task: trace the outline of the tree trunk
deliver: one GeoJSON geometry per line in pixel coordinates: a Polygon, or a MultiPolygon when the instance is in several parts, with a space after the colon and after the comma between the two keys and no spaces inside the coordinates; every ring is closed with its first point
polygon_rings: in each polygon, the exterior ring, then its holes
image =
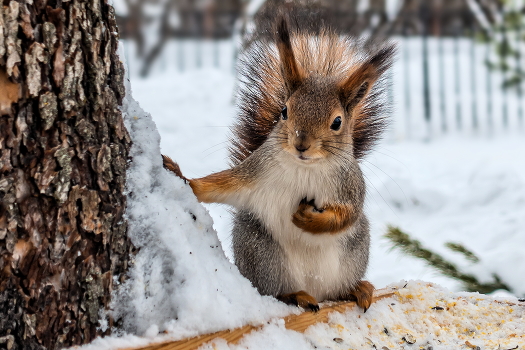
{"type": "Polygon", "coordinates": [[[123,67],[117,56],[118,36],[113,8],[104,0],[4,0],[0,5],[0,303],[0,348],[15,349],[55,349],[89,342],[97,336],[110,332],[108,327],[99,328],[100,311],[108,307],[114,284],[124,277],[133,247],[126,235],[127,227],[123,215],[127,201],[123,194],[130,141],[119,110],[125,91],[123,84],[123,67]]]}

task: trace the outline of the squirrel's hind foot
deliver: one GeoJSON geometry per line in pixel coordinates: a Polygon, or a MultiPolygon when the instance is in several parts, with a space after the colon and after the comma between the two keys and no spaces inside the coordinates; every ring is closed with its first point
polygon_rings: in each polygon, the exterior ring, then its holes
{"type": "Polygon", "coordinates": [[[371,305],[373,300],[373,295],[375,288],[370,282],[366,281],[359,281],[355,287],[348,293],[349,298],[356,301],[357,305],[362,308],[366,312],[371,305]]]}
{"type": "Polygon", "coordinates": [[[304,291],[299,291],[299,292],[282,295],[277,297],[277,299],[287,304],[302,307],[302,308],[316,312],[319,311],[319,306],[317,301],[315,298],[304,291]]]}

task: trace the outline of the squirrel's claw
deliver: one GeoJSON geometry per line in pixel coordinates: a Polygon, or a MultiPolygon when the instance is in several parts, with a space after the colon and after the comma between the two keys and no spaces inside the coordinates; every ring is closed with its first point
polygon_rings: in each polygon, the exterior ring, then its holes
{"type": "Polygon", "coordinates": [[[314,312],[318,312],[320,309],[319,305],[317,304],[313,304],[309,303],[307,307],[309,309],[314,312]]]}
{"type": "Polygon", "coordinates": [[[169,157],[164,155],[162,155],[163,163],[163,167],[167,170],[173,173],[177,176],[184,180],[185,184],[189,182],[187,178],[183,176],[181,171],[179,165],[175,162],[169,157]]]}
{"type": "Polygon", "coordinates": [[[313,212],[317,212],[321,213],[325,210],[317,207],[315,203],[315,199],[308,200],[307,197],[305,197],[300,201],[299,206],[299,210],[302,208],[307,209],[305,208],[311,207],[311,209],[313,212]]]}
{"type": "Polygon", "coordinates": [[[299,291],[299,292],[282,295],[277,297],[277,299],[287,304],[292,305],[298,306],[311,311],[315,312],[319,311],[319,306],[315,298],[304,291],[299,291]]]}
{"type": "Polygon", "coordinates": [[[325,209],[319,208],[315,205],[315,199],[309,200],[305,197],[301,201],[295,214],[294,215],[295,218],[299,220],[304,220],[309,221],[312,219],[311,217],[312,213],[314,215],[318,213],[323,213],[325,209]]]}
{"type": "Polygon", "coordinates": [[[373,301],[373,293],[375,288],[370,282],[366,281],[360,281],[354,288],[354,289],[348,293],[351,297],[355,298],[357,305],[362,308],[365,312],[369,309],[373,301]]]}
{"type": "Polygon", "coordinates": [[[312,207],[312,211],[315,212],[321,213],[325,210],[321,208],[318,208],[315,203],[315,199],[313,199],[306,203],[308,204],[308,205],[312,207]]]}

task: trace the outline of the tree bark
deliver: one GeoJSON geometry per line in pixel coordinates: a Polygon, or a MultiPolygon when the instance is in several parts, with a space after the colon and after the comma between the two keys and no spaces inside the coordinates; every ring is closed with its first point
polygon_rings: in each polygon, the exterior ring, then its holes
{"type": "Polygon", "coordinates": [[[101,310],[108,307],[114,285],[124,278],[133,247],[126,234],[127,226],[123,216],[126,204],[124,189],[130,139],[124,125],[119,107],[124,96],[123,67],[117,55],[118,35],[113,8],[104,0],[3,0],[0,7],[0,348],[15,349],[55,349],[89,342],[98,335],[108,334],[110,327],[100,327],[101,310]]]}

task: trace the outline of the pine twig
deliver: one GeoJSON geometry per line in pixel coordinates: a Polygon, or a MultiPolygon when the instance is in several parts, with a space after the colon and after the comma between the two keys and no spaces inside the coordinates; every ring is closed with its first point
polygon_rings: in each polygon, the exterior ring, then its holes
{"type": "Polygon", "coordinates": [[[446,247],[455,252],[461,253],[468,260],[477,264],[480,260],[475,254],[466,248],[466,247],[459,243],[448,242],[444,244],[446,247]]]}
{"type": "MultiPolygon", "coordinates": [[[[479,292],[485,294],[492,292],[499,289],[504,289],[512,293],[511,288],[501,281],[499,275],[493,274],[494,281],[490,283],[481,283],[476,276],[460,271],[456,265],[448,261],[443,257],[437,253],[423,247],[421,243],[417,240],[413,239],[407,234],[396,227],[389,225],[385,237],[391,241],[393,248],[397,248],[406,254],[423,260],[446,276],[453,278],[462,282],[467,291],[474,292],[479,292]]],[[[463,251],[459,251],[464,254],[467,252],[475,256],[474,254],[463,247],[463,251]]]]}

